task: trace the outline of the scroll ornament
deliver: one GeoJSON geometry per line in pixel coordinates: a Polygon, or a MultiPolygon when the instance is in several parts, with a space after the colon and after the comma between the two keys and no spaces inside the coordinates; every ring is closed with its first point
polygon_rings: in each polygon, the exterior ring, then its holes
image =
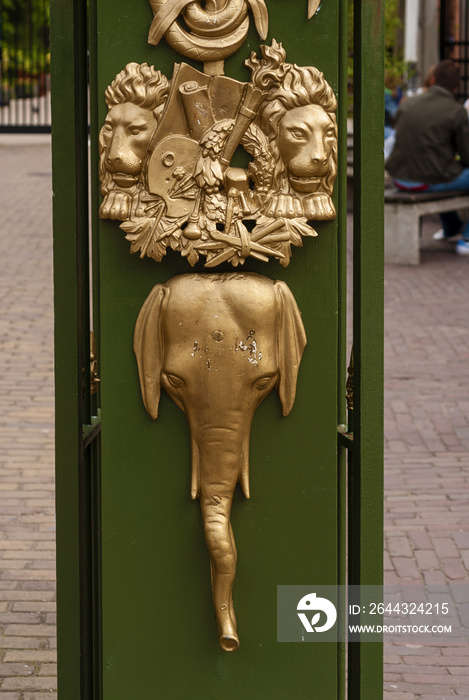
{"type": "Polygon", "coordinates": [[[203,256],[207,269],[227,261],[236,267],[250,257],[266,262],[273,257],[286,267],[291,259],[291,246],[302,246],[302,238],[318,235],[309,222],[335,219],[336,213],[331,197],[337,170],[337,146],[336,97],[319,69],[288,64],[282,44],[274,40],[270,45],[260,45],[260,56],[253,52],[245,63],[251,72],[251,81],[244,83],[223,75],[203,73],[184,63],[176,64],[171,81],[147,64],[130,63],[118,74],[105,93],[108,112],[99,136],[101,192],[104,198],[100,208],[100,218],[119,220],[133,252],[160,262],[170,248],[181,253],[192,266],[203,256]],[[240,146],[251,160],[246,167],[235,167],[232,160],[240,146]]]}

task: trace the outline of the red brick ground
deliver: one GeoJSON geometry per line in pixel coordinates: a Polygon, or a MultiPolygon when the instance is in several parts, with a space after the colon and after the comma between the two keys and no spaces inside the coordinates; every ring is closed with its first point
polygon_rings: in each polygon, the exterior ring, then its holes
{"type": "MultiPolygon", "coordinates": [[[[49,147],[42,145],[12,146],[4,138],[0,142],[0,197],[2,253],[0,260],[0,378],[2,390],[0,397],[0,694],[2,700],[50,700],[56,699],[54,555],[52,244],[50,213],[51,189],[49,147]]],[[[431,221],[425,224],[422,263],[417,268],[393,267],[386,268],[386,393],[385,397],[386,473],[386,582],[406,581],[435,583],[451,581],[468,582],[469,552],[469,258],[456,258],[451,244],[434,244],[429,235],[439,224],[431,221]]],[[[469,700],[469,645],[409,643],[385,648],[385,700],[469,700]]]]}
{"type": "MultiPolygon", "coordinates": [[[[469,258],[456,257],[453,244],[432,242],[431,234],[440,226],[436,217],[426,221],[423,229],[422,260],[419,268],[386,266],[385,282],[385,582],[390,584],[400,582],[436,584],[455,583],[469,584],[469,303],[469,258]]],[[[469,645],[437,642],[430,645],[410,641],[402,646],[390,645],[385,648],[385,700],[445,700],[450,698],[469,699],[469,645]]]]}

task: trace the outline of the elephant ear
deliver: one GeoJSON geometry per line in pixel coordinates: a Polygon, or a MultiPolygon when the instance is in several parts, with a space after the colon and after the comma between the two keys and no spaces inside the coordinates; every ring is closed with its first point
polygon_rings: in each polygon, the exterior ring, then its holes
{"type": "Polygon", "coordinates": [[[164,349],[163,345],[162,322],[163,314],[169,294],[169,288],[165,285],[156,285],[152,290],[143,305],[138,316],[134,333],[134,350],[137,360],[141,392],[145,407],[154,421],[158,416],[158,409],[161,391],[161,377],[164,349]]]}
{"type": "Polygon", "coordinates": [[[282,406],[283,415],[287,416],[291,411],[295,399],[297,379],[300,363],[307,340],[300,312],[294,297],[288,286],[283,281],[275,281],[278,311],[278,354],[279,374],[278,391],[282,406]]]}

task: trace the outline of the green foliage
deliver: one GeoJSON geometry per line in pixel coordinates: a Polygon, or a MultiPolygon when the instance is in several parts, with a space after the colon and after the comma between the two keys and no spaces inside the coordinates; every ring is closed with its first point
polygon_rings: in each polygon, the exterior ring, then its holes
{"type": "MultiPolygon", "coordinates": [[[[385,36],[385,66],[387,83],[391,88],[402,84],[407,73],[407,67],[404,59],[403,48],[400,44],[399,37],[399,32],[403,29],[403,24],[399,16],[399,0],[385,0],[384,12],[385,14],[385,26],[384,30],[385,36]]],[[[353,21],[354,13],[353,0],[348,0],[348,53],[349,57],[348,64],[348,77],[349,91],[353,85],[353,21]]]]}
{"type": "Polygon", "coordinates": [[[399,0],[385,0],[385,62],[386,80],[390,83],[390,87],[401,85],[407,72],[407,67],[404,58],[402,46],[399,45],[398,36],[398,32],[402,29],[403,24],[399,16],[399,0]]]}
{"type": "Polygon", "coordinates": [[[27,86],[35,76],[41,73],[48,73],[50,69],[49,38],[49,4],[47,0],[0,0],[0,55],[2,71],[2,86],[17,84],[27,86]]]}

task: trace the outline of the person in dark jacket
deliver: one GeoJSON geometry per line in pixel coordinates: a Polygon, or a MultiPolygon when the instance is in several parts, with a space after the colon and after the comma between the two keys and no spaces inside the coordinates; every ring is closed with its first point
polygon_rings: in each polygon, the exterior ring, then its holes
{"type": "MultiPolygon", "coordinates": [[[[459,66],[450,59],[446,59],[437,64],[434,70],[432,84],[427,91],[402,102],[396,116],[396,141],[394,149],[386,162],[386,168],[394,179],[397,187],[404,190],[435,192],[458,190],[469,190],[469,124],[466,110],[453,98],[459,83],[459,66]]],[[[469,222],[464,225],[457,212],[448,212],[440,215],[443,228],[443,238],[450,238],[459,235],[463,228],[463,237],[457,244],[456,253],[469,256],[469,222]]]]}

